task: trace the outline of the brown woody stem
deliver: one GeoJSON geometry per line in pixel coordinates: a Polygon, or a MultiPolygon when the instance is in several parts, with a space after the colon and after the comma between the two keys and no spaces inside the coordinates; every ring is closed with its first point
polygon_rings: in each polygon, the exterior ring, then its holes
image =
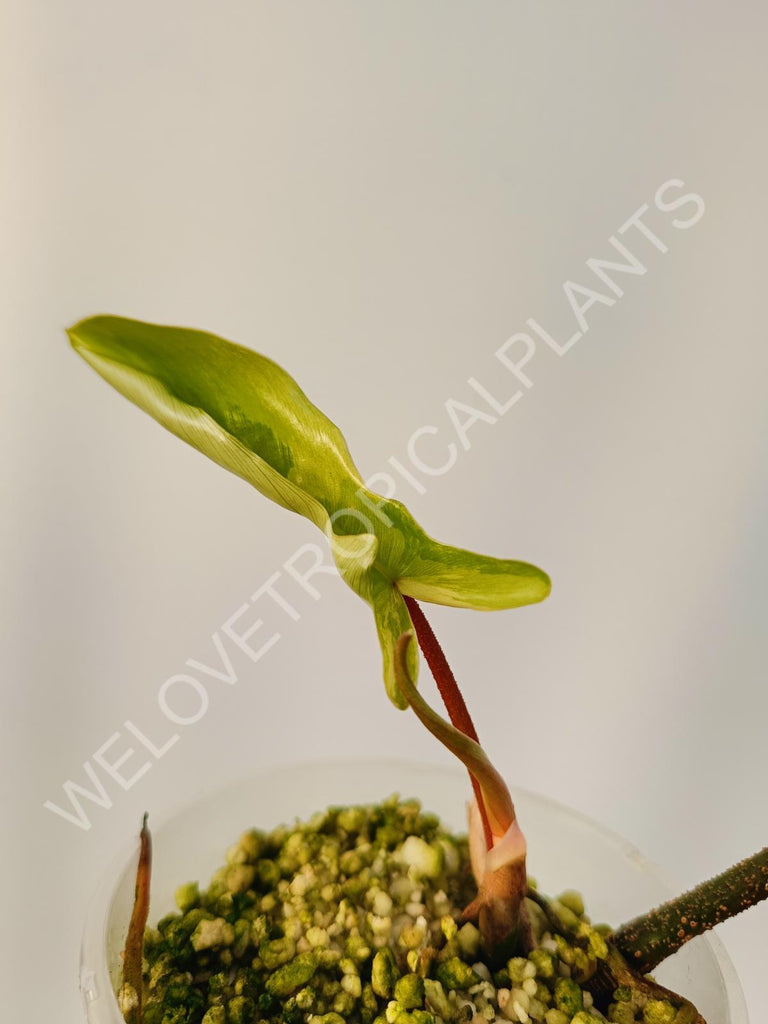
{"type": "MultiPolygon", "coordinates": [[[[597,1008],[606,1013],[616,991],[621,985],[642,994],[645,998],[670,1002],[676,1011],[675,1024],[707,1024],[693,1004],[684,997],[660,985],[636,969],[634,965],[630,966],[610,936],[607,940],[608,946],[608,958],[594,961],[589,973],[577,979],[593,996],[597,1008]]],[[[527,896],[539,906],[553,932],[566,934],[571,942],[583,948],[587,946],[586,938],[580,936],[577,929],[566,924],[555,911],[549,899],[535,889],[528,888],[527,896]]]]}
{"type": "MultiPolygon", "coordinates": [[[[475,742],[479,742],[478,735],[460,689],[441,646],[424,613],[417,601],[407,595],[403,595],[415,629],[419,645],[436,683],[450,720],[454,726],[475,742]]],[[[487,849],[492,846],[492,834],[479,784],[470,772],[470,778],[482,820],[487,849]]]]}
{"type": "Polygon", "coordinates": [[[692,938],[768,898],[768,846],[707,882],[622,926],[612,936],[613,943],[635,970],[643,974],[650,971],[692,938]]]}
{"type": "Polygon", "coordinates": [[[152,848],[151,837],[147,824],[148,816],[145,812],[140,835],[140,848],[136,879],[134,903],[126,940],[123,962],[123,985],[132,987],[137,1001],[126,1015],[129,1024],[143,1024],[143,977],[142,966],[144,934],[148,917],[151,874],[152,848]]]}

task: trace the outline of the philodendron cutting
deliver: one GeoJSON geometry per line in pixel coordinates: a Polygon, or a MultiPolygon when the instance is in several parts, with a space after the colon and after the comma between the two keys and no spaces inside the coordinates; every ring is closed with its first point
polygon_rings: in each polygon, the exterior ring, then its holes
{"type": "MultiPolygon", "coordinates": [[[[527,883],[526,845],[507,786],[485,755],[452,672],[418,601],[482,610],[507,609],[543,600],[551,589],[547,574],[529,563],[489,557],[442,544],[429,537],[400,502],[380,497],[365,486],[339,430],[312,404],[289,375],[266,357],[207,333],[101,315],[80,322],[68,331],[73,347],[109,383],[177,435],[281,505],[308,518],[326,534],[339,575],[372,608],[382,654],[384,683],[390,699],[400,709],[411,707],[425,727],[467,766],[474,792],[469,818],[469,856],[477,890],[463,911],[464,921],[476,921],[488,969],[497,969],[508,958],[535,957],[542,941],[560,942],[580,953],[559,966],[590,995],[587,1004],[547,1007],[545,985],[536,1001],[554,1024],[591,1019],[634,1020],[636,1011],[661,1024],[703,1020],[685,998],[662,989],[644,975],[684,942],[768,895],[768,854],[766,850],[688,895],[603,937],[565,902],[547,900],[527,883]],[[451,722],[445,721],[427,705],[417,690],[418,653],[414,635],[435,678],[451,722]]],[[[134,921],[126,948],[124,1008],[129,1019],[143,1020],[141,953],[146,914],[149,869],[148,834],[144,828],[134,921]]],[[[384,1017],[391,1024],[411,1011],[395,999],[384,1017]]],[[[187,1015],[186,1020],[224,1021],[214,1000],[203,1018],[187,1015]]],[[[375,999],[363,1014],[362,1003],[353,1011],[367,1024],[376,1019],[375,999]]],[[[214,933],[208,905],[194,927],[214,933]]],[[[518,999],[520,1010],[511,1009],[507,1019],[524,1021],[528,1012],[518,999]]],[[[280,1013],[293,1015],[292,989],[280,1013]]],[[[428,981],[430,967],[421,962],[420,970],[428,981]]],[[[221,924],[217,936],[228,934],[221,924]]]]}

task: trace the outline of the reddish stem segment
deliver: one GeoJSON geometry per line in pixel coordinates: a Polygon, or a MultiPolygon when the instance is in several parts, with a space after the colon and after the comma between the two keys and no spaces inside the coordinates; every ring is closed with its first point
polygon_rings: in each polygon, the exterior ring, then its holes
{"type": "MultiPolygon", "coordinates": [[[[436,683],[452,724],[476,743],[480,741],[465,702],[445,655],[427,619],[417,601],[409,596],[403,595],[407,607],[414,625],[419,645],[436,683]]],[[[479,785],[470,771],[470,778],[482,820],[487,849],[492,848],[492,834],[479,785]]]]}
{"type": "Polygon", "coordinates": [[[150,891],[152,852],[151,837],[147,824],[147,815],[145,812],[140,835],[140,848],[135,887],[135,898],[126,941],[123,964],[123,983],[132,987],[136,995],[137,1003],[127,1015],[130,1024],[143,1024],[143,991],[142,966],[144,935],[148,916],[150,891]]]}

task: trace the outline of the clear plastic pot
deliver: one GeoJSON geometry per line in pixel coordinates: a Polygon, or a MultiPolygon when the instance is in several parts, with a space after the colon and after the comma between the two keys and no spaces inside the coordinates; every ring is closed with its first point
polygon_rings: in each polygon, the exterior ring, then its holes
{"type": "MultiPolygon", "coordinates": [[[[248,827],[268,828],[306,816],[329,805],[379,801],[394,792],[419,798],[425,808],[435,812],[452,828],[464,829],[464,795],[469,791],[465,775],[458,770],[398,762],[372,761],[299,765],[257,775],[203,795],[163,822],[152,821],[154,855],[150,920],[156,920],[174,908],[173,892],[180,883],[198,879],[203,886],[223,860],[226,849],[248,827]]],[[[664,875],[628,842],[572,810],[531,792],[513,791],[518,814],[529,842],[529,870],[546,894],[573,887],[583,893],[591,919],[618,925],[673,895],[664,875]]],[[[88,1024],[123,1024],[115,996],[133,897],[138,843],[109,870],[88,910],[82,946],[80,982],[88,1024]]],[[[654,973],[659,981],[691,999],[710,1024],[749,1024],[743,995],[731,961],[719,940],[710,934],[693,940],[654,973]]]]}

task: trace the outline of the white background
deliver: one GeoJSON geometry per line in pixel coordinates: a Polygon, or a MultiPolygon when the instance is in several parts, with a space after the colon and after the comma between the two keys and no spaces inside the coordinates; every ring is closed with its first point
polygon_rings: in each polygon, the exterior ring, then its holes
{"type": "MultiPolygon", "coordinates": [[[[190,658],[213,662],[211,635],[301,545],[320,535],[181,444],[108,388],[69,349],[62,329],[82,316],[101,311],[205,328],[252,346],[282,363],[343,430],[364,476],[382,468],[423,424],[439,428],[420,450],[437,463],[453,438],[445,400],[474,401],[467,377],[508,398],[515,384],[493,353],[532,316],[561,341],[576,328],[562,282],[596,283],[584,260],[612,256],[607,240],[640,206],[669,251],[662,255],[634,229],[624,240],[648,266],[644,277],[622,277],[623,298],[588,310],[589,331],[562,359],[541,343],[527,369],[534,386],[497,424],[476,423],[451,472],[398,493],[429,532],[447,542],[542,564],[555,583],[545,605],[497,615],[432,610],[488,751],[510,780],[568,803],[626,835],[686,886],[766,844],[766,514],[768,510],[765,303],[766,256],[765,8],[757,3],[388,2],[31,2],[4,9],[3,137],[2,618],[5,640],[2,747],[4,911],[1,1001],[4,1020],[80,1022],[76,958],[86,902],[104,865],[135,831],[144,808],[160,816],[210,783],[294,759],[396,753],[439,762],[444,754],[411,717],[386,704],[371,613],[338,579],[320,578],[322,601],[286,588],[302,617],[298,623],[265,609],[283,638],[257,667],[240,657],[237,685],[211,684],[211,710],[127,793],[108,781],[113,808],[88,807],[93,828],[83,832],[42,807],[47,799],[64,805],[64,780],[86,781],[82,765],[129,718],[157,740],[170,729],[157,710],[158,688],[190,658]],[[704,198],[707,213],[685,231],[653,206],[655,189],[673,177],[704,198]]],[[[762,906],[722,928],[756,1022],[762,1020],[768,910],[762,906]]]]}

